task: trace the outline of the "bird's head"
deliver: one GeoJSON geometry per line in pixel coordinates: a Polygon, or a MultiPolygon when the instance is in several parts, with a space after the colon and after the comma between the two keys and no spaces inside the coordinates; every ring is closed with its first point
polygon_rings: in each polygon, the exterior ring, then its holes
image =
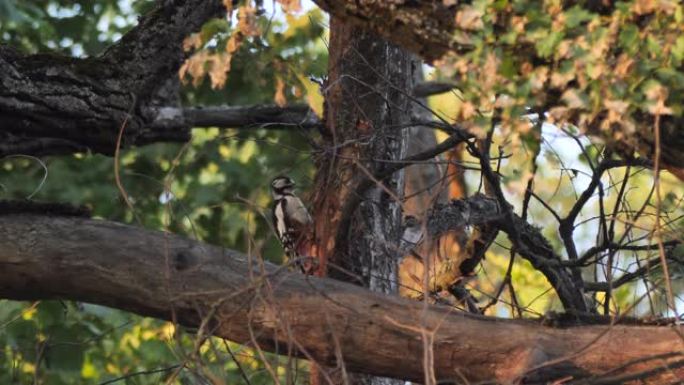
{"type": "Polygon", "coordinates": [[[292,179],[286,176],[276,176],[272,181],[271,184],[272,195],[276,198],[281,196],[285,194],[289,194],[293,193],[294,189],[295,183],[292,179]]]}

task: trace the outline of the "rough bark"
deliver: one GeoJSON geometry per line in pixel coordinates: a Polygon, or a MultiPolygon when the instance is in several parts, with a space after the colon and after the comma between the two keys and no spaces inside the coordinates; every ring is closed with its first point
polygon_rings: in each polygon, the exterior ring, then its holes
{"type": "Polygon", "coordinates": [[[457,8],[455,4],[450,6],[443,0],[416,1],[412,0],[369,0],[361,2],[355,1],[313,0],[316,4],[342,22],[372,31],[384,38],[421,56],[429,61],[438,59],[450,50],[465,48],[454,39],[454,33],[456,26],[455,17],[457,8]]]}
{"type": "MultiPolygon", "coordinates": [[[[278,129],[295,127],[300,128],[321,128],[325,125],[308,106],[303,104],[295,104],[282,107],[264,104],[265,105],[231,106],[190,107],[185,108],[170,106],[155,107],[150,112],[155,116],[151,125],[153,129],[182,130],[186,127],[253,128],[263,128],[278,129]]],[[[422,78],[416,80],[412,93],[413,97],[422,98],[451,91],[456,85],[442,82],[421,82],[422,78]]],[[[430,122],[432,118],[425,108],[420,108],[421,115],[416,114],[417,120],[421,122],[430,122]]],[[[430,135],[434,136],[432,132],[417,126],[413,131],[418,135],[430,135]]]]}
{"type": "Polygon", "coordinates": [[[305,353],[323,364],[336,365],[338,347],[347,370],[422,382],[424,367],[419,352],[423,352],[422,326],[433,331],[431,348],[434,355],[434,372],[438,380],[460,382],[511,381],[524,376],[525,382],[542,382],[558,379],[607,383],[621,383],[631,376],[644,376],[648,383],[669,383],[684,376],[682,342],[673,327],[591,326],[557,329],[526,321],[503,320],[467,315],[445,307],[433,306],[369,291],[360,287],[325,278],[306,277],[234,252],[167,233],[152,231],[106,221],[74,217],[10,214],[0,216],[0,297],[18,300],[69,299],[101,304],[168,320],[176,319],[182,325],[197,326],[205,319],[203,332],[250,344],[252,331],[263,349],[273,351],[294,340],[301,356],[305,353]]]}
{"type": "MultiPolygon", "coordinates": [[[[414,71],[420,64],[411,54],[351,24],[333,17],[330,24],[331,29],[328,86],[325,93],[325,108],[326,126],[323,147],[336,149],[340,143],[347,143],[330,158],[320,159],[316,179],[318,195],[315,199],[319,241],[324,251],[329,264],[328,274],[332,277],[362,285],[378,292],[395,294],[398,290],[398,269],[400,258],[397,247],[401,236],[402,212],[401,208],[404,182],[403,171],[397,172],[375,181],[375,185],[360,194],[360,203],[353,215],[348,231],[349,237],[342,242],[335,242],[342,206],[359,180],[357,175],[376,175],[386,169],[390,162],[405,159],[407,128],[412,120],[411,95],[414,89],[414,71]],[[331,210],[335,213],[333,221],[323,219],[331,210]],[[319,211],[318,207],[328,207],[319,211]]],[[[394,384],[399,382],[388,379],[351,375],[349,381],[355,384],[394,384]]]]}
{"type": "Polygon", "coordinates": [[[199,29],[204,22],[226,11],[220,0],[190,0],[183,2],[160,1],[154,11],[141,18],[139,24],[103,54],[97,57],[84,59],[64,57],[54,54],[23,55],[6,46],[0,46],[0,140],[3,144],[2,153],[22,153],[43,149],[43,153],[62,153],[88,150],[108,154],[114,153],[120,128],[126,123],[121,145],[127,146],[155,141],[186,141],[189,137],[189,125],[171,130],[149,126],[154,117],[149,108],[162,101],[177,102],[178,84],[174,79],[184,58],[182,42],[187,35],[199,29]]]}
{"type": "Polygon", "coordinates": [[[292,128],[320,128],[322,124],[316,115],[306,104],[294,104],[282,107],[274,105],[226,106],[176,108],[172,107],[160,108],[157,113],[154,126],[165,126],[171,129],[181,123],[187,124],[193,127],[245,128],[269,128],[273,129],[292,128]]]}
{"type": "MultiPolygon", "coordinates": [[[[126,125],[122,146],[127,146],[131,144],[140,145],[164,141],[168,142],[185,141],[189,139],[189,128],[196,127],[289,129],[320,129],[324,125],[307,105],[296,104],[283,107],[268,105],[192,107],[181,107],[176,104],[170,104],[171,100],[164,100],[160,106],[158,101],[146,108],[144,127],[137,131],[141,134],[135,138],[135,130],[126,125]]],[[[56,124],[80,120],[79,116],[70,114],[76,112],[67,108],[56,112],[52,110],[38,110],[28,106],[30,112],[8,107],[6,111],[0,110],[0,121],[8,123],[0,126],[0,139],[4,139],[0,144],[0,157],[17,154],[37,156],[68,154],[87,151],[102,152],[110,155],[116,145],[117,135],[128,111],[123,112],[121,116],[100,116],[91,111],[80,111],[79,113],[92,113],[91,119],[100,118],[103,124],[106,119],[120,119],[120,125],[111,124],[106,130],[111,130],[108,134],[102,133],[95,143],[89,137],[77,138],[63,136],[61,131],[53,131],[50,125],[39,126],[29,135],[23,134],[21,129],[11,125],[18,115],[29,114],[34,121],[49,122],[56,124]],[[54,122],[55,114],[59,116],[60,121],[54,122]]],[[[426,82],[417,85],[413,91],[416,96],[434,95],[448,91],[454,86],[448,83],[426,82]]],[[[178,90],[173,89],[174,82],[170,82],[171,89],[165,86],[162,92],[171,95],[178,90]]],[[[431,120],[427,117],[421,120],[425,122],[431,120]]],[[[3,97],[0,93],[0,105],[3,97]]],[[[29,99],[31,95],[23,95],[29,99]]],[[[3,74],[0,74],[1,84],[3,74]]]]}
{"type": "MultiPolygon", "coordinates": [[[[331,22],[331,52],[338,52],[330,57],[330,69],[328,81],[331,85],[326,97],[327,128],[343,141],[349,140],[360,141],[352,148],[351,159],[342,160],[338,163],[356,175],[363,174],[377,175],[387,168],[389,162],[401,160],[405,157],[406,133],[405,126],[411,122],[411,100],[404,94],[413,89],[413,72],[419,63],[413,60],[411,55],[401,49],[355,27],[334,18],[331,22]]],[[[345,253],[337,253],[341,258],[332,262],[361,277],[363,285],[382,292],[396,292],[396,277],[397,255],[395,249],[399,239],[399,230],[401,222],[401,202],[403,183],[403,172],[399,171],[383,180],[377,180],[373,187],[363,192],[359,209],[351,224],[350,237],[345,244],[336,245],[338,251],[344,249],[345,253]]],[[[323,167],[322,174],[328,175],[329,170],[323,167]]],[[[351,184],[358,183],[358,179],[352,178],[351,184]]]]}

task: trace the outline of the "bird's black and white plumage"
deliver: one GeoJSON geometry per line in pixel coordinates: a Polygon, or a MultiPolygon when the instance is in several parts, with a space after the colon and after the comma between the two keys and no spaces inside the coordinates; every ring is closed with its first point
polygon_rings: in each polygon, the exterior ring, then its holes
{"type": "MultiPolygon", "coordinates": [[[[312,224],[312,219],[308,211],[299,197],[294,194],[294,188],[295,184],[293,180],[286,176],[277,176],[271,183],[271,191],[274,202],[272,210],[272,218],[275,231],[284,248],[286,255],[289,259],[298,259],[306,255],[308,246],[311,240],[312,224]]],[[[304,273],[308,273],[308,269],[301,265],[304,273]]]]}

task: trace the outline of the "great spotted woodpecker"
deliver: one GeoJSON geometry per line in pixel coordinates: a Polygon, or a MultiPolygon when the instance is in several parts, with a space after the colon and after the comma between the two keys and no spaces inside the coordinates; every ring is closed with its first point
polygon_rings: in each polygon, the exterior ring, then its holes
{"type": "Polygon", "coordinates": [[[312,274],[313,267],[311,263],[307,263],[300,260],[301,257],[307,256],[309,246],[311,243],[312,224],[313,222],[311,216],[302,202],[294,193],[295,182],[287,176],[276,176],[271,183],[271,191],[274,202],[272,212],[273,225],[277,235],[285,251],[287,257],[291,260],[295,260],[305,274],[312,274]]]}

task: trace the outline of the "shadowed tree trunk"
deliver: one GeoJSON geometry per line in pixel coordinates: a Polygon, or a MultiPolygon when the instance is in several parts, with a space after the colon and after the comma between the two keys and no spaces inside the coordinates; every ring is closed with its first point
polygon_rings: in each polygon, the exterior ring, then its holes
{"type": "MultiPolygon", "coordinates": [[[[319,158],[317,163],[315,210],[319,255],[328,262],[327,272],[331,277],[365,286],[374,291],[385,293],[397,293],[398,266],[401,256],[397,248],[401,234],[402,210],[401,204],[404,182],[403,172],[397,172],[387,179],[375,181],[376,185],[362,193],[360,205],[353,207],[348,228],[338,228],[346,199],[355,194],[360,179],[381,173],[388,165],[387,161],[396,161],[405,157],[412,105],[410,97],[414,84],[414,73],[420,64],[410,53],[352,25],[332,17],[329,66],[329,76],[325,90],[326,104],[326,129],[323,147],[331,150],[319,158]],[[334,244],[338,231],[345,231],[347,236],[341,244],[334,244]]],[[[398,384],[402,381],[352,374],[350,382],[360,384],[398,384]]]]}

